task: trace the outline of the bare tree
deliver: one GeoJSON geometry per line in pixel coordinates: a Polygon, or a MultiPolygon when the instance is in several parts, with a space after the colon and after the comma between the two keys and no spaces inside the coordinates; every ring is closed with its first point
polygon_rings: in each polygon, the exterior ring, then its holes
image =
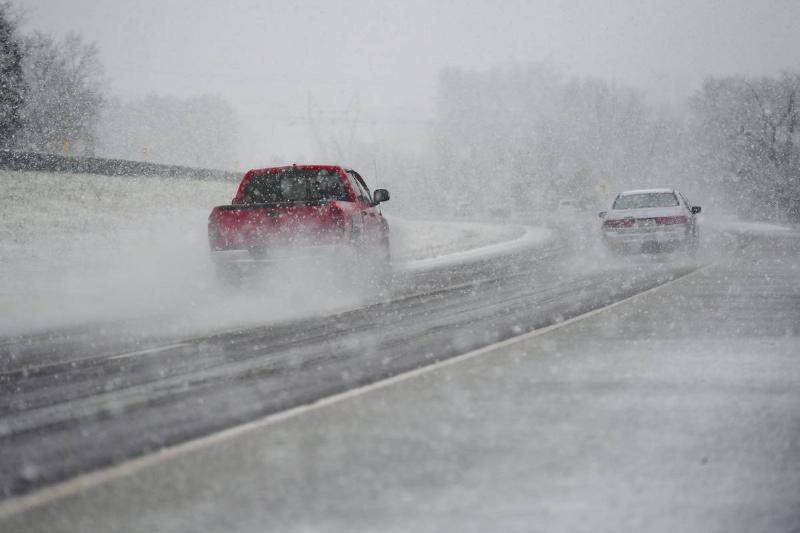
{"type": "Polygon", "coordinates": [[[22,65],[22,54],[15,20],[10,14],[10,3],[0,3],[0,147],[8,147],[15,135],[22,125],[22,110],[24,99],[25,88],[22,65]]]}
{"type": "Polygon", "coordinates": [[[162,163],[228,169],[235,168],[235,151],[238,133],[238,123],[234,110],[226,100],[217,95],[203,95],[187,98],[150,94],[140,99],[125,101],[115,99],[110,101],[102,117],[98,150],[102,155],[137,160],[145,160],[162,163]]]}
{"type": "Polygon", "coordinates": [[[604,200],[604,193],[626,184],[660,183],[661,174],[656,165],[668,145],[667,124],[655,116],[639,92],[594,78],[566,78],[557,70],[541,63],[477,71],[449,68],[440,74],[435,135],[440,164],[439,175],[445,177],[450,189],[462,192],[464,198],[481,197],[483,203],[512,204],[533,210],[553,203],[557,198],[570,197],[590,204],[604,200]]]}
{"type": "Polygon", "coordinates": [[[693,108],[697,116],[696,136],[703,148],[702,156],[711,172],[718,173],[719,181],[742,207],[751,210],[753,206],[759,207],[763,216],[800,220],[800,73],[786,72],[777,77],[748,78],[741,76],[722,78],[709,78],[693,99],[693,108]]]}
{"type": "Polygon", "coordinates": [[[38,31],[23,39],[23,72],[28,91],[22,114],[22,133],[17,143],[21,148],[47,152],[59,152],[69,145],[74,153],[90,154],[94,152],[96,141],[96,126],[104,100],[103,89],[103,70],[97,47],[92,43],[86,43],[76,34],[69,34],[59,41],[38,31]]]}

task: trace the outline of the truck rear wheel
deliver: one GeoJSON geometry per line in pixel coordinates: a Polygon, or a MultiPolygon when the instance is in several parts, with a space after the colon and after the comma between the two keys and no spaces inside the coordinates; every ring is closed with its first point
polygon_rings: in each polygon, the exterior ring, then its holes
{"type": "Polygon", "coordinates": [[[228,260],[218,254],[212,254],[212,259],[214,266],[217,279],[223,286],[230,287],[238,287],[242,285],[244,273],[238,264],[228,260]]]}

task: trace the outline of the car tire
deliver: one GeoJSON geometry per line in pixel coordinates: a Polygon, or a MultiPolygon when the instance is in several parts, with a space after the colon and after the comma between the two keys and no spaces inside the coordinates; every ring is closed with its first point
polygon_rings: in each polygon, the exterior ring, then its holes
{"type": "Polygon", "coordinates": [[[690,254],[694,255],[698,251],[700,243],[700,237],[699,230],[695,229],[692,233],[692,235],[689,241],[687,248],[690,254]]]}
{"type": "Polygon", "coordinates": [[[625,249],[622,246],[614,245],[608,242],[605,242],[605,249],[608,255],[614,257],[620,257],[626,255],[625,249]]]}

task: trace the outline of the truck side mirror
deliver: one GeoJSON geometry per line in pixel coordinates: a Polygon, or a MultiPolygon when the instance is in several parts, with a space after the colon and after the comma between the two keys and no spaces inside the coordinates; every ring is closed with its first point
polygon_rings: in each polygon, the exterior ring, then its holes
{"type": "Polygon", "coordinates": [[[699,206],[695,206],[691,207],[691,213],[693,214],[697,214],[701,212],[701,207],[699,206]]]}
{"type": "Polygon", "coordinates": [[[605,218],[605,217],[607,213],[606,211],[602,211],[598,213],[599,218],[605,218]]]}
{"type": "Polygon", "coordinates": [[[390,200],[390,195],[387,189],[376,189],[373,194],[373,200],[375,205],[390,200]]]}

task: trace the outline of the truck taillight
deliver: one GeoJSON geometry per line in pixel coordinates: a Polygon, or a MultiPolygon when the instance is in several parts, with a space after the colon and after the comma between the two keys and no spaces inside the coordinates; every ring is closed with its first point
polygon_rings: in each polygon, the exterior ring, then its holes
{"type": "Polygon", "coordinates": [[[684,215],[678,215],[680,216],[656,217],[655,219],[656,223],[662,225],[684,224],[688,222],[688,217],[684,215]]]}
{"type": "Polygon", "coordinates": [[[219,250],[224,248],[225,243],[220,231],[221,230],[220,226],[219,213],[215,208],[208,217],[208,239],[211,250],[219,250]]]}
{"type": "Polygon", "coordinates": [[[330,218],[333,223],[335,230],[339,231],[344,232],[346,228],[345,219],[345,215],[342,209],[334,203],[332,201],[329,205],[330,218]]]}

